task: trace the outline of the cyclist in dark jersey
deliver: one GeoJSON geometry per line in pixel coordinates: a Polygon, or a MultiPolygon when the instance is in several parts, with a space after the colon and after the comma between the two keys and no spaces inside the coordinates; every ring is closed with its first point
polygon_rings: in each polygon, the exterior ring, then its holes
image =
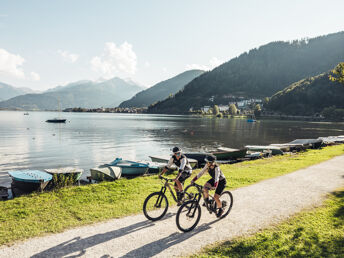
{"type": "Polygon", "coordinates": [[[175,183],[174,187],[176,191],[178,202],[179,206],[180,205],[184,195],[183,188],[183,184],[186,179],[191,176],[192,170],[192,168],[186,156],[182,154],[181,149],[178,147],[174,147],[172,150],[173,154],[168,163],[163,170],[159,176],[159,177],[163,175],[167,170],[171,168],[172,165],[176,165],[178,169],[178,174],[176,178],[174,179],[175,183]]]}
{"type": "Polygon", "coordinates": [[[199,178],[207,171],[212,178],[206,182],[203,189],[204,199],[207,204],[209,200],[209,196],[208,189],[211,189],[216,188],[214,198],[216,202],[218,208],[217,217],[219,217],[223,214],[222,204],[219,198],[220,198],[221,194],[223,191],[226,185],[226,179],[220,168],[216,163],[216,157],[212,155],[205,157],[205,160],[207,163],[202,170],[198,173],[196,177],[193,178],[191,183],[195,182],[198,178],[199,178]]]}

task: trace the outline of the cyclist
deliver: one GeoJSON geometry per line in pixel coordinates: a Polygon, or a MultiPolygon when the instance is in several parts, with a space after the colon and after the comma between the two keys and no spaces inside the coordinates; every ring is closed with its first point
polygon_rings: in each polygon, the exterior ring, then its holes
{"type": "Polygon", "coordinates": [[[214,198],[216,202],[218,209],[218,211],[216,215],[217,217],[221,217],[222,213],[223,213],[222,204],[219,198],[224,189],[226,185],[226,179],[220,168],[216,162],[216,157],[212,155],[210,155],[205,158],[206,164],[202,170],[197,174],[197,176],[192,179],[191,183],[193,183],[199,178],[207,171],[212,178],[206,182],[203,189],[204,199],[206,203],[207,206],[209,202],[209,196],[208,189],[216,189],[215,192],[214,198]]]}
{"type": "Polygon", "coordinates": [[[181,202],[184,196],[183,188],[183,184],[186,179],[191,176],[192,170],[192,168],[186,156],[182,154],[182,150],[178,147],[174,147],[172,150],[173,154],[168,163],[163,170],[159,176],[159,178],[169,169],[170,169],[173,164],[177,166],[178,170],[178,174],[174,181],[175,182],[174,187],[177,195],[178,205],[181,205],[181,202]]]}

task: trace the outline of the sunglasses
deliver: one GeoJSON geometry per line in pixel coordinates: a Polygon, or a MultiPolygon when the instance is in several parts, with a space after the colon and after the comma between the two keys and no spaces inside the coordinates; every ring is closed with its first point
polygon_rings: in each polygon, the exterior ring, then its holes
{"type": "Polygon", "coordinates": [[[176,153],[174,153],[174,155],[179,156],[182,154],[179,152],[176,153]]]}

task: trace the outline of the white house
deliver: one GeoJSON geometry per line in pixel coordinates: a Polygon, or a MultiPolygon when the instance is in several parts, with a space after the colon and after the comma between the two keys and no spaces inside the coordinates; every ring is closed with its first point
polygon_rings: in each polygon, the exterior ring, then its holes
{"type": "Polygon", "coordinates": [[[219,111],[224,112],[224,111],[228,111],[229,110],[229,106],[227,105],[218,105],[219,109],[219,111]]]}

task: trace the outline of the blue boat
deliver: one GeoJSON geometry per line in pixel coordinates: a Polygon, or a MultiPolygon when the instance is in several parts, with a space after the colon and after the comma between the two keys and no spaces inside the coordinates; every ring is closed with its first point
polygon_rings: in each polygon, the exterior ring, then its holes
{"type": "Polygon", "coordinates": [[[254,119],[247,119],[247,122],[256,122],[256,120],[254,119]]]}
{"type": "Polygon", "coordinates": [[[42,171],[36,170],[20,170],[16,171],[9,171],[8,173],[12,179],[12,188],[17,188],[23,191],[24,192],[43,191],[44,189],[52,178],[52,177],[53,176],[48,173],[42,171]]]}
{"type": "Polygon", "coordinates": [[[121,158],[116,158],[115,160],[108,164],[106,164],[104,165],[120,167],[122,169],[122,173],[120,173],[124,176],[133,176],[142,175],[148,172],[149,170],[149,164],[145,163],[138,162],[126,160],[124,160],[121,158]]]}

